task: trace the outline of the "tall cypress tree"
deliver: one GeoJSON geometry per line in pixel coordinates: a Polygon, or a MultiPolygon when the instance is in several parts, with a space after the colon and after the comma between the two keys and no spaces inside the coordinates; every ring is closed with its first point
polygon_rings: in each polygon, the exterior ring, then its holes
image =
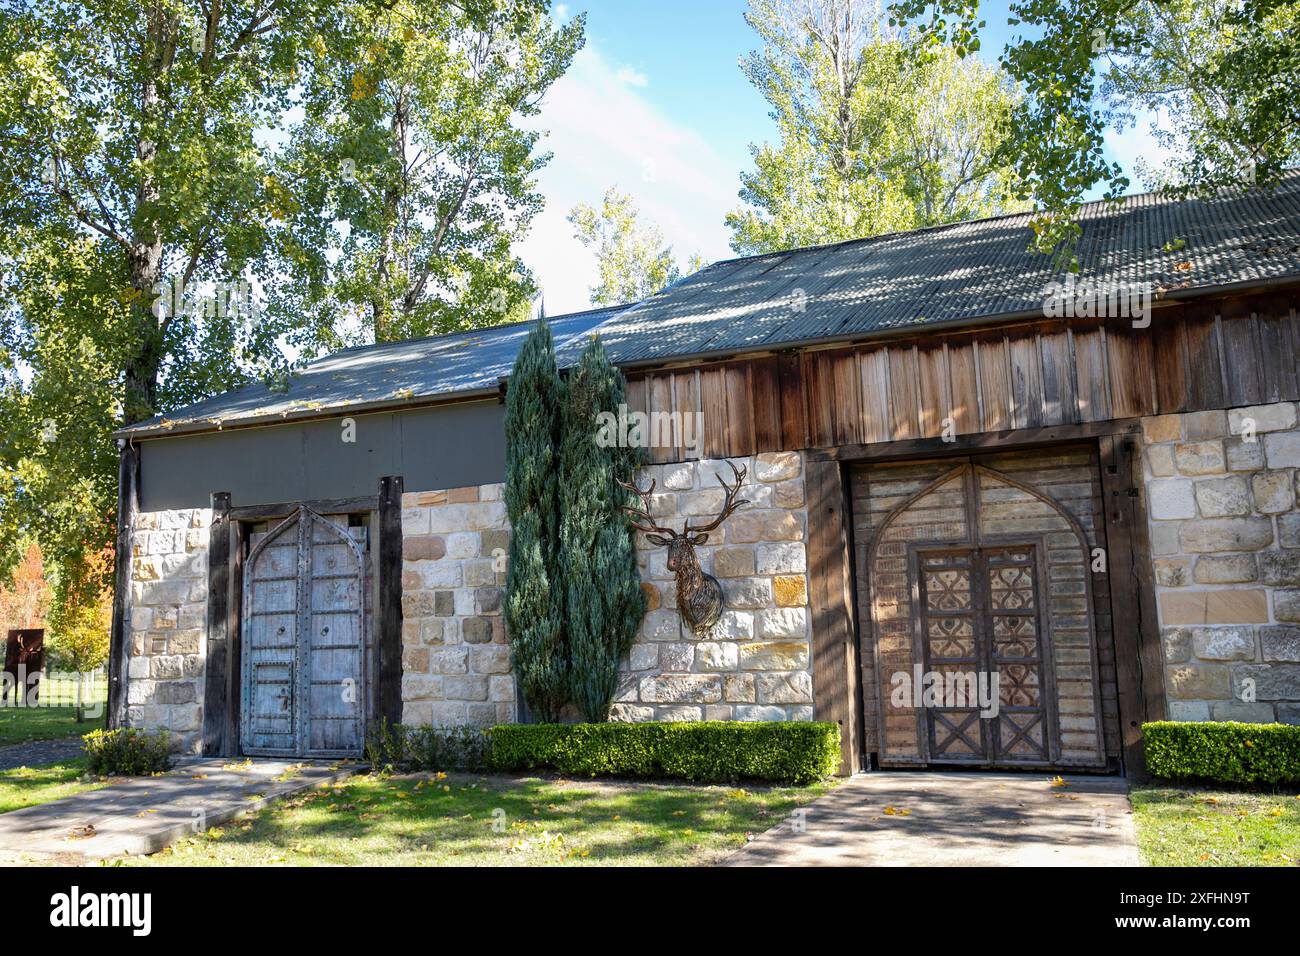
{"type": "Polygon", "coordinates": [[[529,708],[544,721],[555,721],[568,698],[567,657],[564,646],[562,577],[558,575],[559,502],[557,497],[559,417],[561,385],[550,331],[543,316],[522,346],[512,371],[506,398],[506,479],[504,496],[511,528],[505,618],[512,646],[512,665],[529,708]]]}
{"type": "Polygon", "coordinates": [[[561,428],[560,464],[560,574],[565,586],[565,616],[570,696],[588,722],[606,721],[617,686],[619,664],[633,643],[645,609],[631,529],[621,510],[629,495],[617,482],[630,482],[641,459],[641,450],[608,443],[608,430],[601,432],[598,417],[601,412],[616,413],[625,400],[623,376],[610,361],[600,339],[594,335],[565,384],[561,428]]]}

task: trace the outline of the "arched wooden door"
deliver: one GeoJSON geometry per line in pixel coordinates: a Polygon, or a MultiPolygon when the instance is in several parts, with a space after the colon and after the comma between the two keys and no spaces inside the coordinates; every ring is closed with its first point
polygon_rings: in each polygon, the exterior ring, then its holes
{"type": "Polygon", "coordinates": [[[994,767],[1099,767],[1106,762],[1090,564],[1094,553],[1078,519],[1047,494],[996,470],[968,461],[944,466],[938,477],[898,503],[878,522],[866,553],[874,653],[878,753],[881,765],[960,765],[994,767]]]}
{"type": "Polygon", "coordinates": [[[366,670],[365,555],[346,530],[303,506],[297,512],[270,531],[250,552],[245,565],[242,627],[241,748],[248,755],[355,756],[361,753],[364,737],[366,670]]]}

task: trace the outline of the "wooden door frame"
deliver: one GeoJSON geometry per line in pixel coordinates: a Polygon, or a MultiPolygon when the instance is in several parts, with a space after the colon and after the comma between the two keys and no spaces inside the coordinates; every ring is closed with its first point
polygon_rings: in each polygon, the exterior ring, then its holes
{"type": "MultiPolygon", "coordinates": [[[[813,621],[814,690],[818,717],[860,726],[864,688],[858,689],[856,675],[842,673],[843,661],[857,662],[860,612],[856,607],[856,586],[846,600],[834,583],[842,579],[855,582],[853,549],[847,541],[841,549],[834,542],[852,529],[851,498],[848,492],[847,466],[1006,451],[1022,451],[1088,441],[1097,447],[1103,506],[1123,767],[1128,776],[1143,780],[1146,775],[1140,724],[1166,716],[1162,658],[1141,458],[1141,418],[956,435],[950,440],[932,438],[805,449],[808,477],[810,598],[813,621]],[[828,527],[819,532],[813,509],[831,509],[831,502],[840,502],[839,513],[829,515],[828,527]],[[838,648],[845,626],[852,628],[853,651],[838,648]],[[827,680],[818,680],[817,661],[826,659],[827,680]],[[822,570],[814,574],[814,552],[818,554],[822,570]],[[830,698],[822,703],[823,685],[829,685],[830,698]],[[818,576],[833,579],[819,585],[818,576]],[[846,701],[850,684],[855,692],[846,701]]],[[[844,763],[855,772],[870,755],[856,752],[844,763]]],[[[855,745],[863,740],[861,733],[853,734],[855,745]]]]}
{"type": "Polygon", "coordinates": [[[241,641],[244,556],[248,524],[285,519],[302,505],[321,514],[363,514],[369,516],[374,537],[371,546],[375,582],[372,602],[378,659],[372,669],[373,718],[386,717],[392,724],[400,720],[401,644],[402,615],[401,600],[401,502],[403,478],[388,475],[379,481],[379,495],[340,499],[323,499],[234,507],[229,492],[214,492],[211,497],[213,517],[209,535],[207,646],[203,709],[202,739],[204,756],[237,756],[240,750],[241,680],[241,641]]]}

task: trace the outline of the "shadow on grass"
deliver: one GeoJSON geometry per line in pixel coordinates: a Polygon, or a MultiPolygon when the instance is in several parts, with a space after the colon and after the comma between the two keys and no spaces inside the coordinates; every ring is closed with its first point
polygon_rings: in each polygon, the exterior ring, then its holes
{"type": "Polygon", "coordinates": [[[820,792],[771,789],[752,791],[737,788],[612,784],[536,778],[458,777],[358,777],[340,786],[294,796],[246,821],[228,824],[217,833],[192,838],[155,861],[199,865],[230,862],[253,865],[270,863],[452,865],[459,863],[518,865],[591,862],[687,863],[737,847],[748,833],[774,826],[790,809],[820,792]]]}

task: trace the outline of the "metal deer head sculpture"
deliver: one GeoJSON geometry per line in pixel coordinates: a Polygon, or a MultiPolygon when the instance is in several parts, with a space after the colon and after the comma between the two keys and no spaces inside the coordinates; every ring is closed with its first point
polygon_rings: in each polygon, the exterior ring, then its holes
{"type": "Polygon", "coordinates": [[[707,524],[696,527],[688,520],[680,533],[656,523],[651,514],[651,497],[656,489],[654,481],[644,490],[633,484],[619,482],[622,486],[640,499],[640,507],[627,506],[625,510],[637,530],[644,532],[651,543],[668,547],[667,569],[675,574],[679,612],[696,634],[707,632],[720,618],[723,603],[721,586],[715,578],[701,570],[694,548],[707,542],[709,532],[719,527],[728,516],[748,500],[735,498],[748,470],[730,463],[735,480],[730,486],[719,474],[718,479],[725,493],[723,505],[717,516],[707,524]]]}

